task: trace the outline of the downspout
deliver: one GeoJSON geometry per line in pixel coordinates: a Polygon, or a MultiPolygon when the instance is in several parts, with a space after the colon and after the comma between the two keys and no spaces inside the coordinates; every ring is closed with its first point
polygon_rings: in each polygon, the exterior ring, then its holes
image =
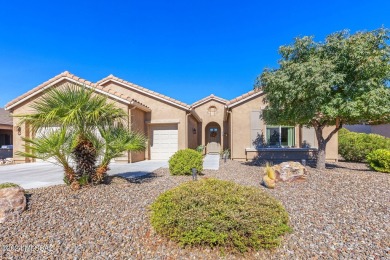
{"type": "Polygon", "coordinates": [[[191,115],[191,111],[187,112],[189,111],[186,112],[185,123],[185,134],[186,132],[185,136],[186,134],[185,143],[185,148],[188,148],[188,141],[189,137],[188,126],[188,116],[191,115]]]}
{"type": "MultiPolygon", "coordinates": [[[[130,126],[131,128],[131,122],[132,110],[136,109],[135,105],[133,108],[129,108],[128,119],[128,131],[131,131],[130,126]]],[[[128,163],[131,163],[132,161],[132,155],[130,151],[128,151],[128,163]]]]}
{"type": "Polygon", "coordinates": [[[230,126],[230,153],[231,157],[230,155],[230,160],[233,160],[233,119],[232,110],[228,110],[227,113],[230,114],[231,119],[230,126]]]}

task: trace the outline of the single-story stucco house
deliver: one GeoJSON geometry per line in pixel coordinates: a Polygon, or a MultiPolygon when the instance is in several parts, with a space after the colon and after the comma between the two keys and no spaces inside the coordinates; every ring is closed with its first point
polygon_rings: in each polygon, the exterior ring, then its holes
{"type": "MultiPolygon", "coordinates": [[[[245,161],[251,160],[257,156],[268,153],[271,159],[276,156],[286,159],[299,159],[299,152],[311,153],[317,146],[314,130],[299,126],[270,126],[265,124],[261,118],[262,110],[265,106],[263,102],[264,94],[261,90],[251,91],[231,100],[227,100],[213,95],[204,98],[190,105],[134,84],[111,75],[95,83],[80,78],[68,72],[63,72],[8,103],[5,108],[13,114],[24,114],[33,112],[30,104],[43,95],[47,89],[61,86],[68,83],[83,85],[88,88],[94,89],[96,93],[107,96],[109,100],[128,113],[130,130],[143,132],[148,138],[148,145],[145,152],[138,153],[130,152],[115,161],[134,162],[145,160],[165,160],[178,150],[188,148],[195,148],[200,145],[206,146],[205,153],[218,153],[222,150],[230,149],[231,159],[245,161]],[[261,144],[267,143],[266,148],[261,144]]],[[[18,129],[19,133],[14,133],[13,138],[14,151],[24,150],[22,138],[34,136],[27,125],[19,125],[19,118],[13,117],[13,130],[18,129]]],[[[338,158],[338,138],[336,134],[327,145],[327,160],[334,161],[338,158]]],[[[31,161],[31,159],[18,156],[14,154],[14,161],[18,163],[31,161]]]]}

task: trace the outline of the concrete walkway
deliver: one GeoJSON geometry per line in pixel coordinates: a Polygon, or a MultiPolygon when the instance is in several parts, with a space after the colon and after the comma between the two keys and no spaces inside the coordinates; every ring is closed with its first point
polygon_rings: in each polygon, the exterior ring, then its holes
{"type": "MultiPolygon", "coordinates": [[[[24,188],[27,189],[43,187],[60,184],[64,184],[63,180],[64,174],[61,167],[47,162],[39,162],[37,163],[31,163],[0,166],[0,183],[9,182],[18,184],[24,188]]],[[[116,175],[128,178],[137,178],[148,174],[161,167],[168,168],[168,164],[167,161],[142,161],[136,163],[128,164],[110,163],[108,174],[111,175],[116,175]]]]}
{"type": "Polygon", "coordinates": [[[204,157],[203,162],[203,169],[214,170],[218,170],[219,168],[219,163],[220,155],[218,154],[208,154],[204,157]]]}

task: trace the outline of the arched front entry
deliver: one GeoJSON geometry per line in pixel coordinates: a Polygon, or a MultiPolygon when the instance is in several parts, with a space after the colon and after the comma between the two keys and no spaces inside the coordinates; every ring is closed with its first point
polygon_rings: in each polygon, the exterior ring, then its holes
{"type": "Polygon", "coordinates": [[[205,128],[206,146],[206,152],[209,153],[220,153],[221,147],[221,128],[218,123],[212,122],[208,124],[207,124],[205,128]]]}

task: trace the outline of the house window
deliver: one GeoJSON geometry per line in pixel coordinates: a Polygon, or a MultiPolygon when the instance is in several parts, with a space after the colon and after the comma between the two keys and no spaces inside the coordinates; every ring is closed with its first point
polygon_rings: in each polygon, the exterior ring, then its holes
{"type": "Polygon", "coordinates": [[[210,128],[210,137],[213,138],[217,137],[218,133],[218,129],[216,128],[210,128]]]}
{"type": "Polygon", "coordinates": [[[295,128],[291,126],[267,126],[266,129],[266,136],[268,145],[272,147],[291,147],[295,146],[295,128]]]}
{"type": "Polygon", "coordinates": [[[13,144],[11,142],[11,136],[7,134],[0,134],[0,146],[3,145],[9,145],[13,144]]]}
{"type": "Polygon", "coordinates": [[[210,106],[208,109],[208,114],[212,116],[214,116],[216,114],[217,108],[214,106],[210,106]]]}

